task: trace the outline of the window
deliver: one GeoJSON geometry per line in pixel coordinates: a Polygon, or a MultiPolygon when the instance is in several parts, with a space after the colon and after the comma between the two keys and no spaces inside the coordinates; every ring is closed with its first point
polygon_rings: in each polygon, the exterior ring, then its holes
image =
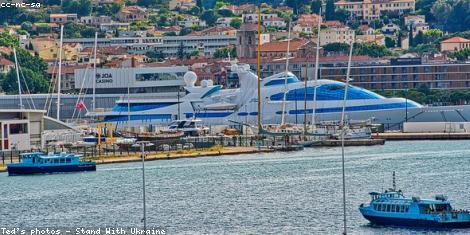
{"type": "Polygon", "coordinates": [[[146,74],[136,74],[136,81],[157,81],[174,80],[178,80],[178,78],[175,74],[165,73],[148,73],[146,74]]]}
{"type": "Polygon", "coordinates": [[[69,158],[64,159],[66,160],[66,163],[71,163],[71,159],[69,158]]]}
{"type": "Polygon", "coordinates": [[[20,124],[10,124],[10,134],[26,134],[28,133],[27,128],[27,123],[22,123],[20,124]]]}

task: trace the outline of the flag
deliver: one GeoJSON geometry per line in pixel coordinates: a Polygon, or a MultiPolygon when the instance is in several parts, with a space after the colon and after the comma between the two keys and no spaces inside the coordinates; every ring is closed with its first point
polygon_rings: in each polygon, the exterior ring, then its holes
{"type": "Polygon", "coordinates": [[[76,109],[82,110],[82,109],[86,108],[84,102],[82,101],[78,102],[76,105],[76,109]]]}

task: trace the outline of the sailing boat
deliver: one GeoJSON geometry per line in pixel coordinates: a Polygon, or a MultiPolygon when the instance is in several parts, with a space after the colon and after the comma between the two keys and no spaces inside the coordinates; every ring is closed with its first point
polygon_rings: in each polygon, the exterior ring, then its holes
{"type": "MultiPolygon", "coordinates": [[[[305,128],[304,132],[305,136],[328,136],[329,134],[323,129],[318,129],[316,123],[317,123],[316,119],[317,99],[318,78],[319,76],[319,62],[320,44],[321,24],[322,20],[321,15],[322,12],[320,7],[318,16],[317,37],[316,46],[315,65],[314,82],[315,80],[313,91],[312,115],[311,128],[310,132],[305,124],[305,128]]],[[[306,89],[304,93],[307,93],[306,89]]]]}
{"type": "Polygon", "coordinates": [[[261,127],[260,132],[262,134],[272,136],[283,136],[285,137],[295,135],[293,136],[298,136],[302,135],[302,130],[296,126],[291,124],[286,123],[286,104],[287,92],[289,91],[288,86],[288,79],[290,72],[288,71],[289,67],[290,52],[291,32],[291,24],[289,21],[288,28],[287,51],[285,59],[286,59],[286,71],[279,75],[284,77],[284,89],[282,102],[281,121],[280,125],[268,125],[266,130],[261,127]]]}
{"type": "Polygon", "coordinates": [[[350,80],[350,75],[352,55],[354,42],[355,42],[355,37],[353,34],[353,40],[351,41],[349,55],[347,70],[346,77],[346,82],[344,90],[343,102],[341,116],[340,125],[339,127],[341,131],[341,147],[342,159],[341,157],[342,163],[342,182],[343,204],[343,234],[347,234],[347,228],[346,205],[346,190],[345,167],[345,154],[344,150],[345,140],[345,136],[347,129],[347,124],[345,121],[345,115],[349,84],[350,80]]]}

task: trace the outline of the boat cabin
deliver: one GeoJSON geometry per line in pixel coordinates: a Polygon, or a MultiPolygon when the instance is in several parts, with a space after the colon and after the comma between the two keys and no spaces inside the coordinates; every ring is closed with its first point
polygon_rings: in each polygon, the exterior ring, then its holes
{"type": "Polygon", "coordinates": [[[434,200],[427,199],[423,200],[418,197],[405,198],[401,191],[390,190],[382,193],[378,192],[372,192],[368,194],[371,196],[371,205],[375,211],[383,212],[402,213],[408,213],[410,210],[420,214],[425,214],[442,213],[447,212],[452,210],[452,208],[446,197],[441,195],[436,196],[434,200]]]}
{"type": "Polygon", "coordinates": [[[34,147],[40,148],[41,144],[41,134],[44,129],[44,123],[43,118],[45,111],[40,110],[18,109],[0,109],[0,151],[10,151],[17,150],[21,151],[26,150],[30,150],[34,147]]]}
{"type": "Polygon", "coordinates": [[[79,163],[79,155],[62,153],[58,154],[49,153],[48,155],[43,154],[45,153],[39,152],[35,152],[33,153],[29,153],[21,154],[22,160],[21,164],[38,165],[56,165],[71,164],[75,164],[79,163]]]}

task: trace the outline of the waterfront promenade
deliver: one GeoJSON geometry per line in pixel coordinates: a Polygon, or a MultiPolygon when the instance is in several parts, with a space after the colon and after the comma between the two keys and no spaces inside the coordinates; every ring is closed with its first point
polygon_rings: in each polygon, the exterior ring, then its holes
{"type": "MultiPolygon", "coordinates": [[[[252,147],[244,147],[240,146],[234,147],[229,147],[215,146],[210,148],[202,149],[194,150],[196,149],[182,150],[168,151],[146,152],[146,161],[161,160],[177,159],[184,158],[205,157],[240,154],[246,154],[261,153],[272,152],[272,149],[252,147]]],[[[98,164],[106,164],[117,163],[132,162],[141,161],[141,156],[140,152],[130,153],[125,154],[117,152],[113,154],[108,153],[97,156],[89,157],[85,157],[86,160],[90,160],[94,161],[98,164]]],[[[6,171],[6,164],[0,164],[0,172],[6,171]]],[[[20,160],[17,158],[13,158],[11,159],[7,159],[7,163],[9,161],[17,162],[20,160]]]]}

